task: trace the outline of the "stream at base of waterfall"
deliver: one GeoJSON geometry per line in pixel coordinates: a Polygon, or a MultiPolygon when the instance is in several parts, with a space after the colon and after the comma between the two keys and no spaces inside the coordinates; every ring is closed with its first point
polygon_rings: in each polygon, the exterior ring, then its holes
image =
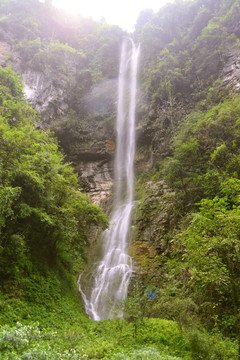
{"type": "Polygon", "coordinates": [[[125,39],[122,46],[118,84],[118,100],[117,123],[116,127],[117,131],[117,142],[114,166],[115,173],[114,186],[114,203],[109,228],[102,233],[98,249],[96,248],[95,254],[98,254],[98,258],[84,273],[80,275],[78,282],[80,291],[84,302],[86,312],[90,318],[97,321],[106,319],[119,318],[123,316],[123,305],[127,295],[129,282],[132,274],[132,260],[127,252],[129,241],[130,224],[133,205],[134,177],[135,135],[135,113],[136,105],[137,73],[139,53],[139,45],[137,48],[131,39],[125,39]]]}

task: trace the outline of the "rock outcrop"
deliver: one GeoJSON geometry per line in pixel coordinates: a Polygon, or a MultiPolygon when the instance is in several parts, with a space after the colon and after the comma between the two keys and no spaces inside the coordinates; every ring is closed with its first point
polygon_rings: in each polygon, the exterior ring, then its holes
{"type": "Polygon", "coordinates": [[[9,55],[10,57],[11,51],[11,47],[8,43],[4,41],[0,41],[0,66],[6,66],[9,55]]]}
{"type": "MultiPolygon", "coordinates": [[[[89,97],[87,96],[82,101],[84,109],[88,114],[88,120],[81,119],[81,115],[76,111],[79,123],[79,142],[74,145],[74,149],[68,157],[73,163],[83,185],[83,189],[87,191],[93,202],[99,205],[105,205],[107,201],[111,196],[112,190],[113,179],[112,159],[114,155],[115,146],[113,130],[114,126],[105,121],[105,117],[109,117],[110,112],[112,109],[116,92],[112,82],[113,87],[101,85],[92,87],[89,92],[89,97]],[[85,122],[85,127],[80,124],[85,122]]],[[[40,126],[44,130],[51,126],[52,122],[68,113],[73,96],[71,87],[67,83],[63,81],[61,86],[54,85],[54,80],[40,72],[29,70],[23,73],[24,89],[26,97],[29,103],[41,113],[42,119],[40,126]]]]}
{"type": "MultiPolygon", "coordinates": [[[[62,117],[67,116],[73,109],[76,114],[79,131],[79,138],[72,151],[67,154],[69,159],[73,164],[79,175],[79,179],[84,191],[87,191],[93,202],[99,205],[105,206],[112,195],[113,177],[113,160],[115,148],[114,122],[116,115],[117,87],[117,83],[116,79],[101,81],[89,87],[84,96],[78,99],[77,90],[77,79],[72,76],[82,69],[75,67],[69,59],[71,77],[68,77],[63,74],[59,74],[59,68],[54,71],[48,67],[41,70],[37,70],[30,67],[25,64],[20,54],[15,51],[13,53],[10,45],[5,40],[0,43],[0,62],[2,66],[11,66],[22,78],[25,97],[29,104],[41,113],[41,122],[35,125],[44,130],[52,127],[52,123],[60,121],[62,117]],[[74,104],[79,100],[80,105],[74,104]]],[[[63,137],[70,136],[66,132],[63,137]]]]}
{"type": "Polygon", "coordinates": [[[226,64],[223,70],[223,81],[227,87],[234,91],[235,90],[240,90],[240,56],[238,52],[233,51],[229,53],[226,64]]]}
{"type": "Polygon", "coordinates": [[[69,108],[69,92],[67,88],[68,87],[66,83],[62,82],[61,86],[55,86],[52,78],[41,72],[29,69],[22,73],[23,79],[24,91],[26,98],[31,105],[37,110],[41,113],[42,120],[40,125],[42,129],[46,130],[49,126],[52,120],[59,116],[66,114],[69,108]]]}
{"type": "Polygon", "coordinates": [[[104,207],[108,204],[109,199],[111,198],[113,185],[113,161],[102,160],[98,160],[94,161],[79,161],[76,169],[80,175],[80,183],[86,188],[89,195],[93,203],[100,205],[104,207]]]}
{"type": "Polygon", "coordinates": [[[154,262],[157,261],[157,255],[166,255],[170,248],[168,241],[166,236],[171,228],[172,224],[172,215],[174,208],[173,200],[174,194],[168,187],[164,180],[158,181],[148,181],[145,185],[145,191],[142,199],[137,206],[137,218],[134,227],[134,241],[130,248],[130,252],[134,259],[136,272],[143,272],[149,268],[149,266],[154,266],[154,262]]]}

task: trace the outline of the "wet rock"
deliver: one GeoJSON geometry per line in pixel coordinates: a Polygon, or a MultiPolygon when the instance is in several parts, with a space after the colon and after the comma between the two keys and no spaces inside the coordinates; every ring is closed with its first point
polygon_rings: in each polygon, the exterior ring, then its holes
{"type": "Polygon", "coordinates": [[[22,73],[23,78],[24,92],[27,100],[34,108],[40,112],[42,117],[41,128],[43,129],[47,129],[51,121],[57,117],[64,114],[68,112],[69,106],[69,93],[68,84],[62,82],[61,86],[56,86],[54,83],[54,78],[51,76],[42,72],[29,69],[22,73]]]}
{"type": "Polygon", "coordinates": [[[152,268],[155,268],[157,265],[157,251],[154,246],[147,242],[141,241],[135,241],[130,247],[129,251],[130,255],[134,259],[133,270],[135,274],[143,274],[149,271],[151,267],[152,268]]]}
{"type": "Polygon", "coordinates": [[[7,59],[11,54],[11,47],[8,43],[4,41],[0,41],[0,65],[3,67],[7,66],[7,59]]]}
{"type": "Polygon", "coordinates": [[[233,91],[239,91],[240,89],[240,57],[239,53],[235,52],[232,52],[228,55],[226,64],[223,70],[222,75],[223,81],[227,87],[233,91]]]}
{"type": "Polygon", "coordinates": [[[145,258],[147,257],[152,259],[153,258],[157,255],[157,252],[155,248],[150,244],[146,242],[141,241],[137,241],[132,244],[130,251],[131,256],[132,256],[139,261],[142,257],[145,258]]]}
{"type": "Polygon", "coordinates": [[[108,202],[112,195],[113,181],[113,161],[80,161],[77,166],[76,169],[80,175],[80,183],[82,183],[90,197],[92,202],[103,207],[106,207],[108,202]]]}
{"type": "Polygon", "coordinates": [[[136,234],[136,241],[144,241],[150,243],[159,253],[163,253],[168,250],[165,247],[165,236],[168,232],[171,225],[171,216],[173,209],[173,204],[171,200],[174,196],[174,193],[169,189],[164,180],[159,180],[161,181],[155,182],[150,181],[145,184],[146,195],[143,201],[139,204],[138,209],[138,216],[136,220],[136,225],[137,229],[136,234]]]}

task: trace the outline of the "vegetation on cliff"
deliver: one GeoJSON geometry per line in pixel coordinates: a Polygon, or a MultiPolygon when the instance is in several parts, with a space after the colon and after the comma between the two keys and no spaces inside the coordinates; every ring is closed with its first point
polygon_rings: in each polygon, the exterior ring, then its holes
{"type": "MultiPolygon", "coordinates": [[[[157,249],[158,255],[145,263],[145,273],[142,284],[143,290],[149,283],[156,287],[158,294],[148,313],[157,316],[161,316],[177,320],[181,326],[194,323],[202,323],[209,329],[219,330],[225,335],[239,339],[239,234],[239,118],[240,114],[239,101],[239,88],[234,81],[232,69],[240,60],[234,53],[239,47],[239,25],[236,18],[239,13],[239,3],[235,1],[195,1],[170,5],[157,15],[152,14],[138,31],[139,35],[146,47],[150,47],[152,36],[147,40],[144,36],[144,31],[162,33],[162,43],[155,41],[160,47],[145,53],[144,63],[146,64],[142,73],[142,85],[148,95],[148,100],[142,108],[142,113],[145,118],[145,136],[147,140],[154,128],[153,142],[148,141],[153,150],[155,162],[152,174],[143,174],[139,180],[139,195],[142,199],[137,220],[137,241],[147,241],[157,249]],[[172,22],[172,28],[164,27],[165,21],[172,22]],[[226,66],[232,56],[230,66],[226,66]],[[152,199],[151,192],[157,194],[152,199]]],[[[240,78],[235,75],[238,83],[240,78]]]]}
{"type": "Polygon", "coordinates": [[[106,223],[106,219],[97,206],[93,205],[87,197],[79,191],[77,176],[70,165],[64,161],[64,155],[59,151],[57,142],[51,133],[36,129],[34,123],[37,119],[38,115],[24,100],[20,81],[12,70],[8,68],[0,68],[0,84],[1,98],[0,109],[1,113],[0,136],[0,171],[1,178],[0,193],[0,214],[1,256],[0,265],[1,288],[5,293],[37,301],[39,290],[48,297],[56,298],[60,296],[61,288],[59,277],[79,273],[83,249],[88,243],[87,232],[91,224],[106,223]],[[52,294],[50,282],[52,282],[54,289],[52,294]]]}

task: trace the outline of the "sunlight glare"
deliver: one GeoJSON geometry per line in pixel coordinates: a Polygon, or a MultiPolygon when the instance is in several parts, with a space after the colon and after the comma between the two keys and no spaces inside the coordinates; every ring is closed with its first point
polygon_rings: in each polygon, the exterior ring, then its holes
{"type": "Polygon", "coordinates": [[[169,2],[171,2],[174,0],[133,0],[131,1],[127,0],[123,0],[118,2],[111,0],[87,0],[82,1],[70,0],[53,0],[53,5],[74,14],[79,14],[85,17],[90,17],[96,20],[100,20],[105,19],[107,23],[119,25],[121,27],[125,30],[131,31],[133,30],[140,11],[151,8],[155,11],[158,11],[160,7],[169,2]]]}

